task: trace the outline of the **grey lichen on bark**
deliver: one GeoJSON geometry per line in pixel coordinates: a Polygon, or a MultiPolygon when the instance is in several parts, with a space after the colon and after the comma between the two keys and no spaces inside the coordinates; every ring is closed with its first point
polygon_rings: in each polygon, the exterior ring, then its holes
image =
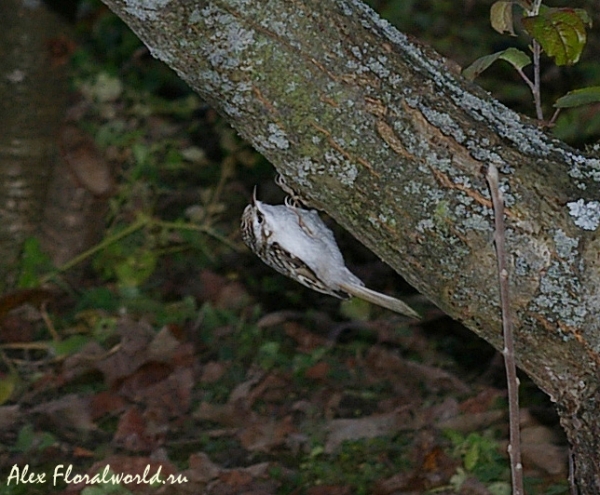
{"type": "Polygon", "coordinates": [[[566,416],[580,414],[575,397],[594,397],[598,388],[600,292],[598,246],[600,160],[582,154],[547,136],[543,131],[458,75],[452,64],[428,48],[398,32],[358,0],[290,1],[213,0],[209,2],[105,0],[137,33],[154,55],[167,63],[214,107],[286,177],[287,183],[313,204],[326,211],[445,311],[498,347],[502,346],[495,254],[492,246],[493,214],[482,168],[492,162],[501,171],[501,184],[506,203],[507,245],[518,362],[555,400],[563,403],[566,416]]]}

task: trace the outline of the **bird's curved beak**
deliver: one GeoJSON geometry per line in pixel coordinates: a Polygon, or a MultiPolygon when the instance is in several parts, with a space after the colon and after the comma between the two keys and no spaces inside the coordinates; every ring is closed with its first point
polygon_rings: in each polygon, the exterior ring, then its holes
{"type": "Polygon", "coordinates": [[[257,196],[256,198],[257,186],[255,185],[253,190],[252,199],[252,205],[255,206],[256,206],[257,196]]]}

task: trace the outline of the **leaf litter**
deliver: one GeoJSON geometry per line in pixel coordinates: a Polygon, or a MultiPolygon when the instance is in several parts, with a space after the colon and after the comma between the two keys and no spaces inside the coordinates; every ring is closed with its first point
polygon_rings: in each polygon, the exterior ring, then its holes
{"type": "MultiPolygon", "coordinates": [[[[430,351],[419,358],[420,337],[391,339],[389,332],[386,344],[376,341],[358,346],[333,341],[295,311],[264,315],[253,325],[269,343],[277,339],[286,361],[261,363],[256,349],[238,357],[232,349],[243,330],[217,323],[209,339],[196,337],[190,329],[171,324],[158,328],[143,320],[125,316],[116,318],[112,341],[102,344],[92,341],[45,371],[49,377],[33,400],[0,407],[0,434],[5,441],[14,435],[16,424],[32,423],[37,431],[50,431],[69,461],[92,476],[106,467],[134,474],[162,466],[161,476],[178,473],[186,482],[156,487],[128,484],[123,486],[137,493],[363,493],[386,494],[415,493],[490,493],[473,472],[452,485],[465,463],[443,432],[451,430],[464,437],[484,431],[496,431],[498,456],[503,456],[506,421],[503,390],[457,376],[455,368],[422,362],[431,359],[430,351]],[[347,469],[355,454],[359,462],[354,468],[358,474],[370,462],[375,473],[365,483],[349,477],[347,469]],[[412,349],[391,342],[412,343],[412,349]],[[401,354],[411,351],[410,360],[401,354]]],[[[525,412],[523,457],[530,472],[541,477],[565,476],[566,451],[555,432],[525,412]]],[[[2,457],[3,470],[24,455],[14,450],[2,457]]],[[[85,485],[67,484],[64,493],[83,493],[85,485]]],[[[227,283],[213,285],[223,291],[227,283]]],[[[371,331],[378,320],[367,325],[371,331]]],[[[418,326],[410,331],[422,333],[418,326]]]]}

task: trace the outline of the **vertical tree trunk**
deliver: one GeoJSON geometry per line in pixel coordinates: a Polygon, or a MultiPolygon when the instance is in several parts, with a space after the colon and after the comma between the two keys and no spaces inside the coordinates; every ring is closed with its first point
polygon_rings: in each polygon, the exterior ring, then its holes
{"type": "Polygon", "coordinates": [[[57,158],[57,148],[56,139],[65,109],[67,85],[65,66],[66,60],[62,51],[66,29],[60,18],[48,10],[42,2],[25,2],[18,0],[1,0],[0,5],[0,17],[4,31],[0,39],[0,51],[3,55],[0,67],[0,178],[0,278],[0,288],[13,286],[15,279],[15,265],[19,255],[22,241],[34,233],[40,221],[47,189],[48,179],[57,158]]]}

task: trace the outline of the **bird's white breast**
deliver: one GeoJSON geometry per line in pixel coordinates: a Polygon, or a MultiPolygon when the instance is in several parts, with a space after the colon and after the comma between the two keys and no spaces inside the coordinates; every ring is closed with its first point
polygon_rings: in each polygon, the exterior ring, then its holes
{"type": "Polygon", "coordinates": [[[362,285],[362,282],[347,269],[332,232],[323,222],[316,211],[282,205],[269,205],[257,201],[258,206],[270,224],[273,232],[269,242],[276,242],[285,250],[299,258],[311,268],[319,278],[334,288],[341,280],[348,281],[362,285]]]}

